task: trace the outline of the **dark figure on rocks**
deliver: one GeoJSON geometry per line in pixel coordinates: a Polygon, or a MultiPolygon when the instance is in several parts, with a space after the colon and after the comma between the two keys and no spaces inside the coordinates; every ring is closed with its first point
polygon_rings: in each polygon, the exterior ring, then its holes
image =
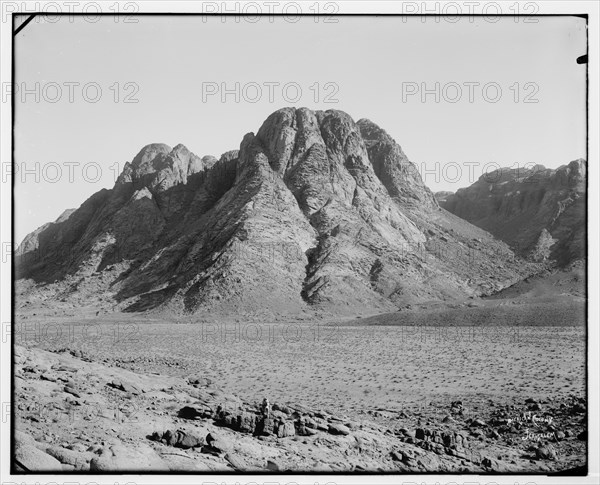
{"type": "Polygon", "coordinates": [[[271,417],[270,416],[271,407],[268,398],[265,397],[261,405],[261,413],[263,417],[267,418],[271,417]]]}

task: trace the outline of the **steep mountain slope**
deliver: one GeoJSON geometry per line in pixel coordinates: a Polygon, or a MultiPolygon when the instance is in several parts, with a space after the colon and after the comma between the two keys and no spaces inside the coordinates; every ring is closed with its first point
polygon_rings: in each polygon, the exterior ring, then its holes
{"type": "Polygon", "coordinates": [[[76,209],[67,209],[53,222],[46,223],[32,232],[27,235],[23,240],[16,250],[16,254],[20,255],[34,251],[37,251],[39,247],[39,234],[45,231],[50,225],[60,223],[68,219],[70,216],[76,209]]]}
{"type": "Polygon", "coordinates": [[[227,152],[217,161],[212,157],[199,158],[180,144],[173,149],[163,144],[147,145],[124,169],[113,189],[95,193],[65,221],[54,223],[38,232],[38,246],[17,255],[17,304],[23,306],[41,303],[61,308],[86,307],[101,310],[145,311],[152,310],[214,316],[301,317],[323,312],[344,315],[390,311],[416,301],[443,300],[490,294],[515,282],[538,269],[515,258],[507,246],[481,230],[441,209],[399,146],[384,131],[368,120],[353,121],[345,112],[285,108],[270,115],[257,132],[245,135],[238,151],[227,152]]]}
{"type": "Polygon", "coordinates": [[[449,211],[488,231],[511,246],[517,253],[535,260],[553,259],[563,266],[585,257],[586,225],[586,160],[578,159],[554,170],[538,165],[530,169],[503,169],[484,175],[470,187],[458,190],[455,194],[439,198],[440,204],[449,211]]]}

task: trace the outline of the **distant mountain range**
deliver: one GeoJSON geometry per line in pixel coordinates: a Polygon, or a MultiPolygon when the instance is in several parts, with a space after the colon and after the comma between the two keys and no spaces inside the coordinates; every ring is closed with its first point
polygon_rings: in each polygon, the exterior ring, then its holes
{"type": "Polygon", "coordinates": [[[534,260],[556,260],[562,267],[585,257],[586,239],[586,179],[587,165],[585,160],[579,159],[553,170],[537,165],[529,169],[501,169],[484,175],[470,187],[458,190],[455,194],[447,192],[437,193],[436,197],[443,208],[485,230],[505,242],[521,256],[534,260]]]}

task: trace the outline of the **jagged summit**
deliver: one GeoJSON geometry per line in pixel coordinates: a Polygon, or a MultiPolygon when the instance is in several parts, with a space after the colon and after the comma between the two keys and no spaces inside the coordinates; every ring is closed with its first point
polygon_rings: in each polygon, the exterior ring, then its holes
{"type": "Polygon", "coordinates": [[[134,158],[131,163],[126,163],[122,172],[118,178],[116,184],[121,185],[131,183],[138,190],[144,187],[148,189],[153,193],[162,192],[178,184],[186,183],[189,176],[199,172],[213,163],[210,157],[206,159],[206,163],[196,155],[188,150],[183,144],[179,144],[172,148],[165,144],[160,143],[146,145],[134,158]]]}
{"type": "Polygon", "coordinates": [[[173,148],[163,143],[153,143],[147,145],[141,149],[139,153],[133,158],[131,165],[136,168],[142,167],[146,165],[158,155],[165,155],[165,156],[171,152],[173,148]]]}
{"type": "Polygon", "coordinates": [[[365,314],[393,310],[416,301],[445,300],[492,293],[518,280],[533,269],[515,258],[509,248],[483,231],[442,210],[398,144],[382,129],[366,118],[356,123],[349,115],[339,110],[314,111],[304,108],[283,108],[270,115],[255,133],[246,133],[238,149],[216,157],[198,157],[182,145],[151,144],[143,148],[124,168],[113,189],[95,193],[66,220],[49,225],[38,234],[39,246],[17,257],[17,276],[52,289],[61,303],[127,311],[163,311],[194,314],[297,317],[322,312],[338,315],[365,314]]]}

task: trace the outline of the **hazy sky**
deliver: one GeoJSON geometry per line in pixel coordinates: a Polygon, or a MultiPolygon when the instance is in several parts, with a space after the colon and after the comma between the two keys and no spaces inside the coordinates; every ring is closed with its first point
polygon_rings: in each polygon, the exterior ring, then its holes
{"type": "Polygon", "coordinates": [[[469,166],[477,179],[484,169],[537,163],[554,168],[585,155],[585,66],[576,64],[576,58],[586,53],[586,21],[573,17],[545,17],[532,24],[505,17],[495,23],[465,17],[456,22],[417,17],[339,17],[337,23],[316,22],[311,16],[292,24],[281,17],[253,22],[233,17],[165,16],[137,17],[138,23],[125,23],[110,15],[95,22],[65,16],[56,22],[34,19],[15,39],[15,81],[20,90],[15,96],[15,162],[22,172],[16,175],[15,210],[15,242],[40,225],[56,218],[67,208],[76,207],[97,190],[112,187],[120,169],[146,144],[160,142],[173,146],[181,142],[200,156],[236,149],[245,133],[256,132],[268,114],[284,106],[345,110],[356,120],[365,117],[380,125],[400,144],[432,190],[453,190],[470,184],[469,166]],[[230,92],[222,99],[222,88],[230,92]]]}

